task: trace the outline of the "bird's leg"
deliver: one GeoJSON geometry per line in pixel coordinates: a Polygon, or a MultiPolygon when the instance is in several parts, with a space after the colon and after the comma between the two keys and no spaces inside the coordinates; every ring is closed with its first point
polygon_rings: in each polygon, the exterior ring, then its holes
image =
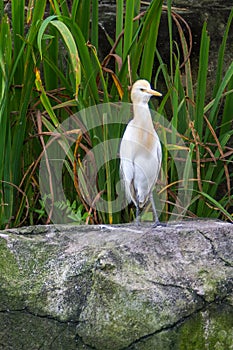
{"type": "Polygon", "coordinates": [[[151,206],[152,204],[153,218],[155,223],[159,223],[159,220],[157,214],[156,208],[153,197],[153,195],[151,192],[150,198],[151,206]]]}
{"type": "Polygon", "coordinates": [[[153,227],[162,226],[166,226],[166,223],[161,223],[159,219],[158,220],[158,216],[157,213],[156,208],[153,197],[153,195],[151,192],[150,197],[150,201],[152,206],[153,214],[154,222],[153,227]]]}
{"type": "Polygon", "coordinates": [[[138,203],[136,206],[136,223],[138,227],[140,223],[140,209],[138,203]]]}
{"type": "Polygon", "coordinates": [[[136,198],[137,196],[136,201],[136,223],[138,227],[140,223],[140,214],[139,199],[137,194],[136,198]]]}

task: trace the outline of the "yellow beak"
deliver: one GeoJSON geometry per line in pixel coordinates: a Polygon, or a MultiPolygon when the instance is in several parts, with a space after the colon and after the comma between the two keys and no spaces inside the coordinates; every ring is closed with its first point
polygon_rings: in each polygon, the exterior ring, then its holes
{"type": "Polygon", "coordinates": [[[150,90],[145,90],[146,92],[154,96],[161,97],[162,95],[162,94],[155,90],[149,89],[150,90]]]}

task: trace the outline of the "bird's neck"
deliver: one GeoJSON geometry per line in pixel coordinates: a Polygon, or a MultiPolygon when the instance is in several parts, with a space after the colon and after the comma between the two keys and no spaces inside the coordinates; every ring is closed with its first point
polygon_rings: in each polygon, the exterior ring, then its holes
{"type": "Polygon", "coordinates": [[[150,112],[149,107],[147,103],[139,102],[141,103],[135,103],[133,104],[134,120],[137,124],[144,125],[144,126],[153,127],[153,125],[150,112]]]}

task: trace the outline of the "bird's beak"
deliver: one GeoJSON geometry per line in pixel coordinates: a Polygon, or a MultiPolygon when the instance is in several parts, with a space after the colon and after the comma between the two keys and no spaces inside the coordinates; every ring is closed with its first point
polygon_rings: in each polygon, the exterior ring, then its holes
{"type": "Polygon", "coordinates": [[[146,89],[146,92],[154,96],[160,97],[163,95],[161,93],[157,91],[152,89],[148,89],[147,91],[146,89]]]}

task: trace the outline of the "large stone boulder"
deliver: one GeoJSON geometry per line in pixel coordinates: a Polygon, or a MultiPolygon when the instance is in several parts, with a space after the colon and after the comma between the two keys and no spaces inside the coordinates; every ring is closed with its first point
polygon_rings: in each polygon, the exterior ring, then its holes
{"type": "Polygon", "coordinates": [[[172,223],[165,227],[153,228],[149,225],[84,226],[40,226],[0,231],[0,349],[30,350],[41,349],[72,349],[127,350],[233,349],[233,225],[217,221],[203,221],[172,223]]]}

